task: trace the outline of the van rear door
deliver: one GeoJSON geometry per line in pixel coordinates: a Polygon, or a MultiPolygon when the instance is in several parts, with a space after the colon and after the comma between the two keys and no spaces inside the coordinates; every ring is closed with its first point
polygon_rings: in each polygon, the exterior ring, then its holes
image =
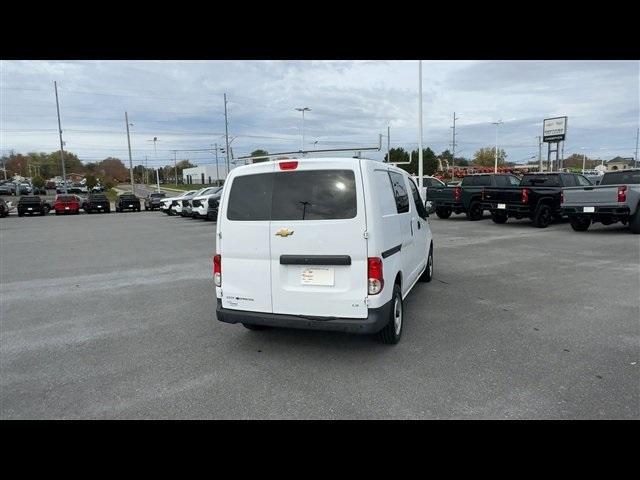
{"type": "Polygon", "coordinates": [[[221,255],[222,281],[221,290],[222,306],[229,309],[262,312],[272,312],[271,294],[270,219],[271,194],[273,178],[274,163],[267,162],[244,173],[233,175],[229,187],[229,194],[224,197],[218,228],[219,251],[221,255]]]}
{"type": "Polygon", "coordinates": [[[366,218],[360,162],[352,159],[326,161],[316,160],[275,162],[270,232],[271,256],[271,286],[273,313],[280,314],[351,318],[366,318],[368,313],[365,298],[367,294],[367,261],[366,218]]]}

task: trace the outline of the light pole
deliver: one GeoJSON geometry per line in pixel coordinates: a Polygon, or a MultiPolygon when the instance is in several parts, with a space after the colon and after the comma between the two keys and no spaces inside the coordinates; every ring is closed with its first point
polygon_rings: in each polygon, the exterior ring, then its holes
{"type": "Polygon", "coordinates": [[[128,147],[128,151],[130,163],[130,179],[132,188],[132,192],[135,196],[134,178],[133,173],[132,159],[130,139],[130,135],[129,126],[133,126],[133,124],[130,124],[128,120],[128,115],[126,111],[125,112],[125,118],[127,135],[128,147]]]}
{"type": "Polygon", "coordinates": [[[305,139],[305,130],[304,125],[305,115],[305,111],[311,111],[311,109],[307,107],[303,107],[299,108],[295,108],[296,111],[298,111],[302,112],[302,146],[301,151],[304,151],[305,139]]]}
{"type": "Polygon", "coordinates": [[[451,176],[451,180],[454,181],[454,174],[455,170],[454,166],[455,162],[455,148],[457,144],[456,143],[456,120],[459,120],[454,111],[453,116],[453,125],[451,128],[453,129],[452,144],[452,159],[451,170],[452,168],[451,176]]]}
{"type": "Polygon", "coordinates": [[[495,152],[495,156],[494,173],[497,173],[498,159],[498,126],[504,122],[500,120],[497,122],[492,122],[493,125],[496,125],[496,131],[495,152]]]}
{"type": "MultiPolygon", "coordinates": [[[[153,142],[154,148],[154,158],[156,165],[156,172],[157,188],[158,192],[160,191],[159,182],[158,167],[157,148],[156,144],[158,140],[158,138],[154,136],[153,139],[148,140],[146,141],[153,142]]],[[[147,167],[146,178],[146,183],[148,183],[148,169],[147,167]]]]}
{"type": "MultiPolygon", "coordinates": [[[[422,62],[420,59],[419,64],[419,128],[418,161],[418,185],[420,194],[422,195],[423,179],[423,150],[422,146],[423,140],[423,130],[422,125],[423,121],[422,108],[423,99],[422,90],[422,62]]],[[[426,199],[422,199],[423,201],[426,199]]]]}

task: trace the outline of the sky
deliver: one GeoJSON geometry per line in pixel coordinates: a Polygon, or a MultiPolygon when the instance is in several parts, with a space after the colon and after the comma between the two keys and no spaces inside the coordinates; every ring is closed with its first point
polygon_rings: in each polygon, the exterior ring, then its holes
{"type": "MultiPolygon", "coordinates": [[[[306,149],[377,147],[380,133],[385,135],[382,152],[366,152],[368,158],[382,159],[386,149],[386,127],[390,127],[391,147],[418,148],[418,61],[8,61],[0,60],[0,154],[59,150],[54,84],[57,80],[64,146],[85,162],[98,161],[110,156],[128,161],[125,112],[129,115],[133,164],[164,165],[174,163],[172,150],[205,149],[225,146],[224,92],[227,96],[229,134],[235,158],[259,148],[274,153],[302,148],[302,115],[294,108],[309,107],[304,124],[306,149]],[[155,152],[153,137],[158,137],[155,152]]],[[[580,153],[592,158],[634,157],[640,117],[640,61],[427,61],[423,63],[423,145],[439,152],[451,148],[453,113],[456,117],[456,155],[470,158],[479,147],[492,147],[496,140],[496,126],[491,122],[504,121],[498,128],[498,146],[507,152],[507,160],[522,164],[537,157],[543,118],[568,115],[568,132],[563,154],[580,153]]],[[[187,158],[198,165],[215,164],[215,152],[178,152],[178,159],[187,158]]]]}

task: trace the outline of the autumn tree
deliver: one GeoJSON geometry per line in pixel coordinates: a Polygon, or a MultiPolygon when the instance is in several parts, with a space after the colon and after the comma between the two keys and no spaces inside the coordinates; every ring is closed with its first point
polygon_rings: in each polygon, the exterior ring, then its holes
{"type": "MultiPolygon", "coordinates": [[[[481,148],[474,153],[474,158],[473,162],[475,166],[493,167],[495,164],[495,147],[487,147],[485,148],[481,148]]],[[[507,155],[503,149],[498,149],[498,166],[504,166],[506,159],[507,155]]]]}
{"type": "MultiPolygon", "coordinates": [[[[268,151],[260,149],[257,149],[253,151],[252,150],[251,155],[252,157],[257,156],[255,157],[259,156],[268,155],[268,151]]],[[[258,158],[253,160],[253,163],[256,163],[265,162],[269,160],[268,158],[258,158]]]]}

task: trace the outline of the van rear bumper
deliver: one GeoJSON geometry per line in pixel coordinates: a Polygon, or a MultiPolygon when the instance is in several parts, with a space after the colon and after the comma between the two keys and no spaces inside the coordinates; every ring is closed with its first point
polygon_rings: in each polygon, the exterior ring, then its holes
{"type": "Polygon", "coordinates": [[[361,319],[326,317],[318,317],[277,314],[234,310],[222,307],[221,299],[217,299],[216,315],[219,321],[232,324],[241,323],[278,327],[302,329],[336,331],[363,334],[373,334],[381,330],[388,322],[390,317],[391,301],[378,308],[368,309],[368,317],[361,319]]]}

